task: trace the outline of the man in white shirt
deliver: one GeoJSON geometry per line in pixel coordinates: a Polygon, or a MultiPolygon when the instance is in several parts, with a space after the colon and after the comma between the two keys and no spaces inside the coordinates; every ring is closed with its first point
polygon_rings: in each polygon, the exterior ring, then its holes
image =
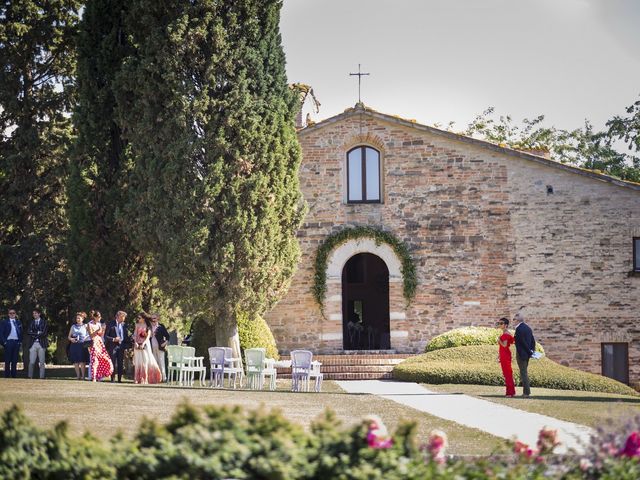
{"type": "Polygon", "coordinates": [[[0,345],[4,346],[5,366],[5,377],[9,377],[16,378],[17,374],[17,365],[19,352],[21,348],[22,336],[22,327],[21,323],[16,316],[16,310],[12,308],[8,310],[8,318],[0,322],[0,345]]]}
{"type": "Polygon", "coordinates": [[[45,363],[47,343],[47,334],[48,326],[46,321],[41,316],[41,311],[37,308],[33,310],[33,320],[30,325],[27,333],[29,344],[29,356],[28,377],[33,379],[33,374],[34,366],[37,359],[39,367],[39,375],[41,379],[45,379],[45,363]]]}

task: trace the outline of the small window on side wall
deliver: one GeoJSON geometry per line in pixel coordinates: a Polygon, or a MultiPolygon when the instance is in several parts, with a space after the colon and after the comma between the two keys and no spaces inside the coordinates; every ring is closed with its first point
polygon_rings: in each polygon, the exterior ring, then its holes
{"type": "Polygon", "coordinates": [[[633,242],[633,268],[634,272],[640,272],[640,237],[634,237],[633,242]]]}
{"type": "Polygon", "coordinates": [[[347,199],[348,203],[381,203],[380,167],[380,155],[378,151],[370,147],[360,146],[349,151],[347,155],[347,199]]]}
{"type": "Polygon", "coordinates": [[[602,361],[602,375],[616,380],[622,383],[629,384],[629,368],[628,347],[628,343],[618,342],[614,342],[610,343],[601,343],[602,361]]]}

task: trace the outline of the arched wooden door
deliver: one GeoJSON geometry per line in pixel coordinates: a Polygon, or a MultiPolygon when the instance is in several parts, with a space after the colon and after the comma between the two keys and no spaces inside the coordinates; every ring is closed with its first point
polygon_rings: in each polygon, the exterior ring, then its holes
{"type": "Polygon", "coordinates": [[[359,253],[350,258],[343,267],[342,276],[343,344],[344,350],[381,350],[390,349],[389,298],[389,271],[384,261],[377,256],[369,253],[359,253]]]}

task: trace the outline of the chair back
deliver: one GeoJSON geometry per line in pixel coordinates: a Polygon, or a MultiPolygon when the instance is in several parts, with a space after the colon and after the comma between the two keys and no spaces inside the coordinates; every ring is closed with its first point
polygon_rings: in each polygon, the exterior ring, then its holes
{"type": "Polygon", "coordinates": [[[182,347],[175,345],[168,345],[167,348],[167,352],[168,360],[169,364],[180,364],[182,361],[183,352],[182,347]]]}
{"type": "Polygon", "coordinates": [[[221,347],[219,348],[223,348],[225,352],[225,359],[228,359],[233,358],[233,349],[230,347],[221,347]]]}
{"type": "Polygon", "coordinates": [[[222,347],[210,347],[208,350],[211,368],[216,369],[220,369],[224,368],[225,353],[225,349],[222,347]]]}
{"type": "Polygon", "coordinates": [[[256,372],[259,373],[263,371],[264,367],[265,353],[264,349],[257,348],[245,349],[245,356],[247,371],[247,373],[252,373],[256,372]]]}
{"type": "Polygon", "coordinates": [[[195,357],[196,351],[195,347],[181,346],[183,347],[179,347],[182,349],[182,353],[183,357],[195,357]]]}
{"type": "Polygon", "coordinates": [[[312,362],[313,356],[312,352],[307,350],[293,350],[290,354],[292,365],[292,370],[310,370],[312,362]]]}

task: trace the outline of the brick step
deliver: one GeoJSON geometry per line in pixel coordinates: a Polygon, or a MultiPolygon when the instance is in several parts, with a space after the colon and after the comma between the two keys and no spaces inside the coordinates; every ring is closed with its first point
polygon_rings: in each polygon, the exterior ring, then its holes
{"type": "MultiPolygon", "coordinates": [[[[356,373],[381,373],[392,372],[394,365],[323,365],[321,367],[321,372],[325,375],[329,373],[347,373],[351,372],[356,373]]],[[[290,373],[290,369],[277,369],[278,375],[290,373]]]]}
{"type": "MultiPolygon", "coordinates": [[[[391,372],[354,372],[332,373],[323,373],[324,380],[365,380],[388,379],[392,378],[391,372]]],[[[278,379],[288,379],[292,378],[290,374],[282,374],[278,373],[278,379]]]]}
{"type": "Polygon", "coordinates": [[[326,374],[329,373],[383,373],[392,372],[394,367],[392,365],[388,366],[370,366],[372,365],[358,366],[351,365],[349,366],[329,366],[325,367],[324,364],[321,368],[321,372],[326,374]]]}
{"type": "Polygon", "coordinates": [[[386,359],[364,360],[342,359],[334,359],[328,360],[314,357],[314,360],[322,363],[322,367],[329,366],[368,366],[366,365],[375,366],[394,366],[400,363],[404,359],[386,359]]]}
{"type": "MultiPolygon", "coordinates": [[[[314,360],[321,361],[339,359],[349,359],[362,361],[363,360],[380,360],[391,359],[395,360],[400,359],[405,359],[415,355],[409,354],[318,354],[313,356],[314,360]]],[[[281,360],[289,360],[291,356],[287,355],[281,355],[281,360]]]]}

